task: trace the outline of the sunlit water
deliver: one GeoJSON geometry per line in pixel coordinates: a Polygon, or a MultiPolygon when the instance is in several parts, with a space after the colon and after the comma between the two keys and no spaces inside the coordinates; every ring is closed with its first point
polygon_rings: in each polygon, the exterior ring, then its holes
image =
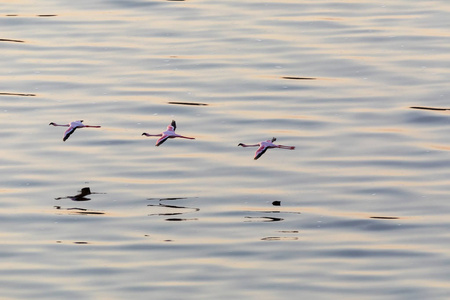
{"type": "Polygon", "coordinates": [[[0,298],[11,299],[435,299],[450,298],[450,201],[450,111],[409,108],[413,106],[449,109],[450,47],[450,5],[445,1],[253,1],[142,1],[22,1],[0,3],[1,46],[0,117],[1,156],[0,215],[0,298]],[[279,144],[296,146],[296,150],[271,149],[258,160],[253,160],[255,148],[237,148],[238,143],[252,144],[276,137],[279,144]],[[155,148],[156,138],[142,137],[142,131],[158,134],[174,119],[178,124],[177,132],[197,140],[172,139],[155,148]],[[103,128],[80,128],[65,142],[61,141],[66,128],[49,126],[50,121],[63,124],[80,119],[103,128]]]}

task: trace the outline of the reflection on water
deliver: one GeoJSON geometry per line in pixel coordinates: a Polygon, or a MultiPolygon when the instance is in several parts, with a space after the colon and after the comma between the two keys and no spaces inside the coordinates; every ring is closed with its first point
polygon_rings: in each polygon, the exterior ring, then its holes
{"type": "MultiPolygon", "coordinates": [[[[148,204],[147,207],[150,207],[154,212],[147,215],[150,216],[169,216],[178,215],[200,211],[200,208],[184,206],[180,205],[172,205],[161,203],[156,204],[148,204]]],[[[189,199],[186,197],[175,197],[171,198],[150,198],[147,200],[167,201],[172,201],[189,199]]],[[[166,221],[186,221],[199,220],[196,218],[192,218],[188,219],[184,218],[167,218],[166,221]]]]}
{"type": "Polygon", "coordinates": [[[64,208],[60,206],[54,206],[54,208],[60,211],[63,211],[69,214],[73,214],[90,215],[103,215],[106,213],[99,211],[91,210],[83,208],[64,208]]]}
{"type": "Polygon", "coordinates": [[[261,221],[264,222],[276,222],[285,220],[283,218],[269,217],[265,216],[261,217],[255,217],[247,216],[244,218],[250,219],[252,220],[246,221],[244,222],[259,222],[261,221]]]}

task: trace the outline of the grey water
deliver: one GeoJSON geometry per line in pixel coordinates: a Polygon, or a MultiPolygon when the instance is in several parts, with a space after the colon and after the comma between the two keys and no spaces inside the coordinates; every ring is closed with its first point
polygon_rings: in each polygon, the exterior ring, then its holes
{"type": "Polygon", "coordinates": [[[0,43],[2,67],[0,85],[0,298],[5,299],[310,299],[448,299],[450,295],[450,113],[450,84],[450,4],[446,1],[364,1],[298,0],[260,1],[150,0],[38,1],[20,0],[0,3],[0,43]],[[161,133],[173,119],[177,121],[177,132],[196,140],[172,139],[155,148],[156,138],[141,136],[142,132],[161,133]],[[239,143],[254,144],[276,136],[278,144],[296,146],[296,150],[270,149],[257,160],[253,159],[256,148],[237,147],[239,143]],[[65,124],[75,120],[102,127],[77,129],[65,143],[62,139],[66,128],[49,126],[50,122],[65,124]]]}

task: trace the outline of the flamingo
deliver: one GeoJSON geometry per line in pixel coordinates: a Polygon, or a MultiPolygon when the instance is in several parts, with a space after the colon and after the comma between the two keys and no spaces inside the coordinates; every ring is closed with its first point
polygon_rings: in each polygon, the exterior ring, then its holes
{"type": "Polygon", "coordinates": [[[160,137],[157,141],[155,145],[155,146],[159,146],[167,140],[167,139],[172,138],[180,138],[191,139],[195,139],[195,138],[179,135],[175,133],[176,127],[176,123],[173,119],[171,123],[171,124],[167,126],[167,130],[159,134],[153,135],[154,134],[149,134],[144,132],[142,135],[149,136],[158,136],[160,137]]]}
{"type": "Polygon", "coordinates": [[[57,124],[53,122],[49,123],[49,125],[67,127],[69,127],[65,132],[64,134],[63,141],[66,141],[74,131],[78,128],[90,127],[91,128],[101,128],[101,126],[95,126],[85,125],[81,122],[83,122],[83,120],[76,120],[78,121],[74,121],[69,124],[63,124],[65,125],[59,124],[57,124]]]}
{"type": "Polygon", "coordinates": [[[295,148],[294,146],[290,146],[278,145],[273,144],[276,140],[275,136],[274,138],[273,136],[272,140],[268,140],[257,143],[259,144],[246,145],[248,144],[239,143],[238,146],[247,147],[259,147],[256,152],[255,155],[254,160],[256,160],[264,154],[268,149],[273,148],[279,148],[283,149],[294,150],[295,148]]]}

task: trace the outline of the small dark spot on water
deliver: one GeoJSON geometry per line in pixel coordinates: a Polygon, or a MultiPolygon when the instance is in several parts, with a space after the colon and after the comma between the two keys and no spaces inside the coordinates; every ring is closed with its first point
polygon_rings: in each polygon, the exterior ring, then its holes
{"type": "Polygon", "coordinates": [[[414,106],[409,108],[414,109],[429,110],[441,111],[445,111],[450,110],[449,108],[442,108],[428,107],[424,107],[414,106]]]}
{"type": "Polygon", "coordinates": [[[185,218],[169,218],[164,220],[169,221],[195,221],[199,219],[195,218],[187,219],[185,218]]]}
{"type": "Polygon", "coordinates": [[[0,92],[0,95],[9,96],[27,96],[25,97],[32,96],[36,96],[36,94],[32,94],[20,93],[12,93],[4,92],[0,92]]]}
{"type": "Polygon", "coordinates": [[[299,231],[297,230],[281,230],[277,232],[284,233],[299,233],[299,231]]]}
{"type": "Polygon", "coordinates": [[[36,16],[41,17],[54,17],[58,15],[53,14],[41,14],[36,16]]]}
{"type": "Polygon", "coordinates": [[[181,105],[198,106],[208,106],[208,104],[204,103],[188,102],[175,102],[171,101],[167,103],[170,104],[177,105],[181,105]]]}
{"type": "Polygon", "coordinates": [[[88,244],[90,243],[83,241],[78,241],[76,242],[72,242],[75,244],[83,245],[88,244]]]}
{"type": "Polygon", "coordinates": [[[21,40],[9,39],[0,39],[0,41],[5,42],[12,42],[19,43],[23,43],[25,42],[21,40]]]}
{"type": "Polygon", "coordinates": [[[318,78],[306,77],[301,77],[287,76],[283,76],[282,79],[295,80],[315,80],[318,78]]]}
{"type": "Polygon", "coordinates": [[[15,14],[8,14],[5,16],[10,17],[15,17],[19,15],[15,14]]]}
{"type": "Polygon", "coordinates": [[[281,201],[274,201],[273,200],[272,205],[276,206],[280,206],[281,205],[281,201]]]}
{"type": "Polygon", "coordinates": [[[167,0],[165,1],[172,2],[183,2],[186,0],[167,0]]]}

